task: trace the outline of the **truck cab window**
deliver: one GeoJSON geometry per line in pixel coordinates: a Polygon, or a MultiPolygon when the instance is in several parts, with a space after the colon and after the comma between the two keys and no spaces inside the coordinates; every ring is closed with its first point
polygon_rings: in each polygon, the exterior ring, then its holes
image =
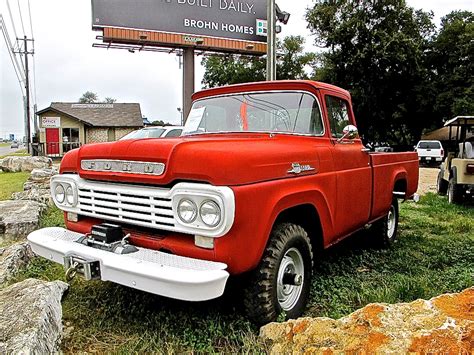
{"type": "Polygon", "coordinates": [[[245,93],[209,98],[197,101],[193,106],[191,120],[188,121],[184,130],[184,135],[211,132],[215,133],[224,132],[272,132],[293,133],[320,136],[325,132],[318,103],[315,97],[307,93],[293,92],[258,92],[256,93],[245,93]]]}
{"type": "Polygon", "coordinates": [[[328,115],[330,126],[331,134],[333,138],[338,138],[342,137],[344,127],[350,124],[348,109],[348,104],[345,100],[338,97],[326,95],[325,98],[328,115]]]}

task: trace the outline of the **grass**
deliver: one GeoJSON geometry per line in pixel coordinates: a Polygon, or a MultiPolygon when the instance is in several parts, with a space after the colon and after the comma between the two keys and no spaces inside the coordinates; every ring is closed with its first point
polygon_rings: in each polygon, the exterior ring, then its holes
{"type": "MultiPolygon", "coordinates": [[[[401,205],[401,223],[399,227],[399,240],[390,251],[371,249],[367,243],[368,235],[354,236],[325,252],[317,258],[311,296],[305,316],[326,316],[337,318],[345,315],[371,302],[406,302],[421,298],[426,299],[445,292],[456,292],[473,285],[474,261],[474,211],[473,207],[448,205],[446,199],[429,193],[419,204],[407,203],[401,205]]],[[[63,316],[66,327],[66,335],[61,348],[66,352],[154,352],[177,353],[187,352],[264,353],[266,348],[257,339],[258,329],[247,320],[240,304],[239,289],[231,287],[222,298],[213,301],[198,303],[188,303],[163,298],[110,283],[84,281],[76,277],[72,282],[69,292],[63,301],[63,316]]],[[[33,277],[49,280],[64,279],[63,267],[37,257],[15,281],[33,277]]],[[[62,225],[62,213],[56,209],[50,209],[43,219],[43,225],[62,225]]]]}
{"type": "Polygon", "coordinates": [[[2,172],[0,175],[0,200],[6,200],[10,199],[13,192],[23,191],[23,185],[26,181],[30,175],[30,172],[24,172],[8,173],[2,172]]]}
{"type": "Polygon", "coordinates": [[[0,159],[2,159],[9,156],[28,156],[30,155],[27,151],[26,149],[21,149],[14,152],[6,154],[7,155],[0,156],[0,159]]]}

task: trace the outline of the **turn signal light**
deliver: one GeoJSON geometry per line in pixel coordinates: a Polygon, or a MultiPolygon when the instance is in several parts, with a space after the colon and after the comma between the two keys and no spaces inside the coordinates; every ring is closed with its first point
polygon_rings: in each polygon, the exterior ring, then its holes
{"type": "Polygon", "coordinates": [[[466,167],[466,173],[470,174],[474,174],[474,164],[468,164],[466,167]]]}

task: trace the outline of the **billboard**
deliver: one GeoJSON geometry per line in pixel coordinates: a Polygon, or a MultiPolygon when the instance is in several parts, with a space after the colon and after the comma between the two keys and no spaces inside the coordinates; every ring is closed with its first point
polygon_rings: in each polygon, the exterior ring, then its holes
{"type": "Polygon", "coordinates": [[[203,36],[243,41],[266,42],[266,0],[137,0],[133,1],[127,0],[92,0],[92,23],[95,30],[109,27],[171,33],[195,36],[203,36]]]}
{"type": "Polygon", "coordinates": [[[203,36],[258,42],[266,42],[266,32],[261,30],[266,17],[266,0],[137,0],[133,1],[127,0],[92,0],[92,28],[97,29],[108,27],[114,27],[203,36]]]}

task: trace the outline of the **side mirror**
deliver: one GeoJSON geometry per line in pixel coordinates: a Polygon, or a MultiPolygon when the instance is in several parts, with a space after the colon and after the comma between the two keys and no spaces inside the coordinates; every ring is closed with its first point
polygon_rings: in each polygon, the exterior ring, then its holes
{"type": "Polygon", "coordinates": [[[343,135],[336,141],[339,143],[343,141],[345,139],[349,139],[354,140],[352,139],[358,138],[358,130],[356,126],[352,125],[347,125],[343,130],[343,135]]]}

